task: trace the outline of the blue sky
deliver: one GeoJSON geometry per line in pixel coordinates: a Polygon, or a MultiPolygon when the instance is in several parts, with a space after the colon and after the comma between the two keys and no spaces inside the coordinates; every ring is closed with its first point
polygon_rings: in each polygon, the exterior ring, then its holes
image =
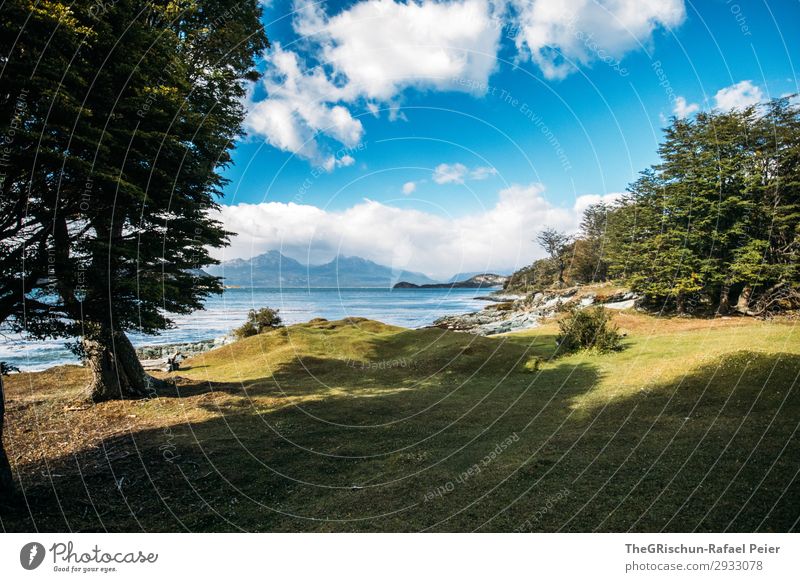
{"type": "Polygon", "coordinates": [[[654,2],[583,0],[567,3],[544,0],[412,2],[369,0],[313,4],[276,0],[265,4],[264,22],[273,47],[264,56],[265,77],[249,99],[248,137],[237,145],[222,210],[226,225],[240,234],[223,258],[246,257],[275,247],[296,258],[320,262],[340,252],[441,276],[461,270],[510,270],[539,256],[532,239],[545,226],[574,230],[581,209],[601,196],[612,199],[643,169],[655,162],[660,130],[671,115],[690,115],[697,109],[728,108],[799,91],[793,56],[800,55],[800,9],[795,1],[761,3],[718,0],[691,3],[675,0],[654,2]]]}

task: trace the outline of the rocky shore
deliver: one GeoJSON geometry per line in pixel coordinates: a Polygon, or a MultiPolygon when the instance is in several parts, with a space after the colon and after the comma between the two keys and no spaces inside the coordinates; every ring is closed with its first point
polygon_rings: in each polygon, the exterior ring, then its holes
{"type": "Polygon", "coordinates": [[[619,291],[607,294],[575,287],[567,289],[523,295],[503,294],[494,294],[481,298],[494,303],[477,312],[439,318],[434,322],[433,326],[461,332],[472,333],[478,335],[493,335],[537,327],[544,320],[572,305],[583,307],[599,305],[612,309],[626,309],[635,307],[637,297],[632,291],[619,291]]]}
{"type": "Polygon", "coordinates": [[[142,346],[135,349],[137,355],[145,368],[146,369],[155,369],[159,370],[168,368],[168,358],[174,358],[178,355],[182,356],[178,360],[194,356],[229,343],[234,339],[229,335],[224,337],[193,342],[185,342],[155,345],[142,346]]]}

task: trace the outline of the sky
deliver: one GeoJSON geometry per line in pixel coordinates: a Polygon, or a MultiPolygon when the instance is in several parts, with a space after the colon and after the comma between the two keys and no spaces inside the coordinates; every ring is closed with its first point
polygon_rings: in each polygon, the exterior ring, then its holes
{"type": "Polygon", "coordinates": [[[799,91],[794,57],[800,57],[800,8],[798,1],[684,0],[363,0],[352,2],[294,2],[290,0],[262,0],[264,25],[271,44],[258,65],[264,74],[247,97],[246,135],[236,146],[219,217],[235,235],[230,246],[216,254],[220,259],[247,258],[272,249],[305,263],[323,263],[337,255],[360,256],[395,268],[419,271],[443,280],[459,272],[510,272],[543,255],[533,239],[546,226],[574,233],[586,206],[599,201],[612,201],[647,167],[656,162],[661,130],[672,116],[685,117],[703,110],[741,107],[799,91]]]}

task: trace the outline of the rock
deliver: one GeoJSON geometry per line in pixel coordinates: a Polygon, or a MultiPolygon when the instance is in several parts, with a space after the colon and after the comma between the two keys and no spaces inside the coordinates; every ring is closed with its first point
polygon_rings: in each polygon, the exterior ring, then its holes
{"type": "MultiPolygon", "coordinates": [[[[497,310],[493,304],[479,312],[444,317],[435,321],[433,325],[454,331],[472,333],[478,335],[493,335],[538,327],[542,320],[553,316],[568,303],[583,308],[598,304],[597,297],[593,292],[579,298],[575,296],[580,289],[578,287],[548,292],[538,292],[532,295],[527,295],[513,299],[511,304],[497,310]]],[[[629,291],[615,294],[609,298],[605,298],[603,305],[612,309],[626,309],[634,306],[637,299],[636,295],[629,291]],[[609,299],[615,300],[609,303],[609,299]]],[[[493,295],[490,300],[495,301],[500,295],[493,295]]]]}
{"type": "Polygon", "coordinates": [[[635,305],[636,299],[630,299],[626,300],[603,304],[603,306],[609,309],[613,309],[617,310],[628,309],[633,308],[635,305]]]}

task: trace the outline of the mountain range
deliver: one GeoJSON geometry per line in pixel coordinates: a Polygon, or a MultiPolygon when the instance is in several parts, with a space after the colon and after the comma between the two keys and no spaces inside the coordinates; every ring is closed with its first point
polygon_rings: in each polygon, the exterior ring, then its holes
{"type": "Polygon", "coordinates": [[[207,267],[205,271],[212,275],[223,277],[225,286],[257,287],[320,288],[359,288],[363,287],[380,288],[390,288],[400,280],[420,285],[437,283],[422,273],[394,269],[359,257],[338,256],[329,262],[321,265],[305,265],[274,250],[248,259],[236,259],[222,262],[221,264],[207,267]]]}

